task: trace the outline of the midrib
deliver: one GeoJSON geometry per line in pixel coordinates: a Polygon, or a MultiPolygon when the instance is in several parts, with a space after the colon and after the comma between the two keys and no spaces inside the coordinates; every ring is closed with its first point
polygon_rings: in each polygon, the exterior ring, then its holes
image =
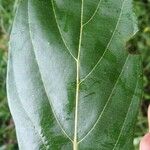
{"type": "Polygon", "coordinates": [[[76,99],[75,114],[75,120],[74,133],[73,148],[73,150],[78,150],[78,142],[77,138],[78,126],[78,111],[79,97],[80,81],[80,53],[82,40],[83,24],[83,0],[82,0],[81,5],[81,22],[80,31],[79,44],[78,51],[78,55],[76,63],[76,68],[77,72],[76,79],[76,99]]]}

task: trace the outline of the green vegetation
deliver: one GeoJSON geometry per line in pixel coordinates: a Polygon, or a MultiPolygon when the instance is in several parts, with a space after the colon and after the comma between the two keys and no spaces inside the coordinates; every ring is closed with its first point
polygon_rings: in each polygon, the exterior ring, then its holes
{"type": "MultiPolygon", "coordinates": [[[[14,11],[16,7],[16,2],[14,5],[14,1],[10,0],[0,0],[0,150],[18,150],[17,145],[15,131],[13,121],[10,114],[7,102],[6,96],[6,92],[5,88],[6,82],[5,77],[6,79],[6,65],[7,59],[8,45],[9,35],[11,27],[14,14],[14,11]]],[[[138,17],[139,23],[139,28],[140,30],[135,37],[131,40],[131,44],[130,44],[132,49],[137,50],[141,53],[142,53],[143,60],[144,84],[144,91],[143,98],[141,106],[141,110],[139,114],[137,123],[135,131],[135,136],[134,143],[136,147],[137,150],[138,150],[138,145],[139,141],[143,135],[147,132],[147,118],[146,114],[147,108],[150,102],[150,14],[149,16],[150,8],[150,0],[134,0],[135,11],[138,17]]]]}
{"type": "Polygon", "coordinates": [[[0,0],[0,150],[14,150],[18,149],[17,146],[17,145],[13,121],[10,114],[7,102],[6,95],[5,84],[6,86],[6,66],[7,60],[8,44],[9,34],[12,22],[13,14],[13,9],[14,5],[12,0],[0,0]]]}
{"type": "Polygon", "coordinates": [[[149,16],[150,8],[150,0],[135,0],[134,3],[136,15],[138,16],[139,28],[140,31],[137,34],[133,41],[132,45],[141,53],[142,53],[143,61],[143,71],[144,77],[143,75],[144,81],[144,90],[142,102],[141,106],[141,110],[139,114],[136,128],[135,133],[135,138],[134,142],[136,146],[136,150],[138,150],[138,144],[143,135],[148,131],[147,118],[147,108],[150,103],[150,14],[149,16]]]}

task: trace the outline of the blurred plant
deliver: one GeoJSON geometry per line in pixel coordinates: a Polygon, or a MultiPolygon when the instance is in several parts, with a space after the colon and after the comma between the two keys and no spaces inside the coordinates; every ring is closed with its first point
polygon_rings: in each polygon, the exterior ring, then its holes
{"type": "Polygon", "coordinates": [[[142,54],[143,60],[144,78],[144,100],[149,100],[150,102],[150,14],[149,16],[150,8],[150,0],[144,0],[138,1],[140,0],[135,0],[135,7],[136,13],[138,17],[139,23],[139,27],[140,31],[139,32],[134,40],[135,41],[134,43],[138,49],[142,54]]]}
{"type": "Polygon", "coordinates": [[[138,147],[140,140],[144,134],[148,131],[147,116],[147,110],[148,106],[150,103],[150,14],[149,16],[150,8],[150,0],[134,0],[135,11],[137,16],[138,16],[139,27],[139,31],[136,36],[133,40],[132,43],[137,50],[142,54],[143,64],[143,73],[144,85],[144,89],[143,98],[141,106],[141,110],[139,114],[135,132],[135,136],[134,143],[136,148],[134,149],[138,150],[139,149],[138,147]]]}
{"type": "Polygon", "coordinates": [[[17,146],[16,138],[15,134],[14,125],[11,116],[9,112],[8,106],[6,98],[6,92],[5,88],[6,84],[6,71],[7,53],[8,45],[9,33],[11,29],[12,20],[13,16],[14,5],[14,1],[10,0],[0,0],[0,150],[14,150],[18,149],[17,146]]]}

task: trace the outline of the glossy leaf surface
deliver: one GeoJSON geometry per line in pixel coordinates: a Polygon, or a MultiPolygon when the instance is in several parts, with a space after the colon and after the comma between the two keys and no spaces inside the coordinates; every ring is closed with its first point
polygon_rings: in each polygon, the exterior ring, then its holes
{"type": "Polygon", "coordinates": [[[20,150],[101,150],[132,150],[133,131],[140,100],[142,83],[141,74],[141,61],[139,55],[130,55],[126,49],[126,43],[137,31],[136,20],[132,10],[132,0],[21,0],[15,19],[11,35],[10,44],[7,87],[8,93],[9,104],[15,123],[20,150]]]}

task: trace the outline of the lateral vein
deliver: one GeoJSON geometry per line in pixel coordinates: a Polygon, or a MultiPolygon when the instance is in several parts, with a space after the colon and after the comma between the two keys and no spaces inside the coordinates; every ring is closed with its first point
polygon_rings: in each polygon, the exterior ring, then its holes
{"type": "Polygon", "coordinates": [[[96,8],[96,9],[93,14],[87,22],[82,25],[84,26],[88,24],[88,23],[92,21],[98,11],[99,8],[102,1],[103,0],[99,0],[99,2],[96,8]]]}
{"type": "MultiPolygon", "coordinates": [[[[28,114],[28,113],[24,107],[21,101],[21,97],[18,91],[18,89],[16,83],[15,78],[14,76],[14,80],[16,88],[16,92],[18,96],[19,100],[20,98],[20,103],[24,112],[25,112],[27,117],[34,128],[36,133],[36,135],[37,133],[45,149],[48,150],[47,148],[48,144],[47,146],[46,142],[44,138],[46,137],[43,138],[40,133],[40,132],[37,128],[28,114]]],[[[14,73],[14,70],[13,71],[14,73]]]]}
{"type": "Polygon", "coordinates": [[[109,42],[108,43],[105,49],[103,54],[98,61],[91,71],[81,80],[80,84],[89,77],[96,68],[98,65],[102,60],[108,50],[109,47],[114,37],[117,30],[117,28],[119,24],[123,11],[125,0],[124,0],[122,4],[122,6],[120,14],[118,18],[118,20],[115,28],[113,33],[112,34],[112,35],[109,42]]]}
{"type": "Polygon", "coordinates": [[[64,134],[72,143],[73,141],[66,132],[61,125],[59,119],[58,121],[57,116],[53,108],[50,100],[48,96],[47,89],[44,83],[44,80],[43,80],[39,65],[37,59],[35,52],[35,48],[33,43],[32,36],[30,35],[32,35],[30,27],[29,16],[29,7],[28,9],[28,18],[29,30],[29,34],[31,39],[31,43],[33,48],[33,51],[35,55],[35,59],[38,66],[39,71],[41,78],[41,80],[43,84],[44,90],[45,88],[45,93],[47,97],[47,98],[49,101],[50,106],[54,115],[54,119],[55,118],[57,123],[58,123],[59,126],[62,131],[63,135],[64,134]]]}
{"type": "MultiPolygon", "coordinates": [[[[129,107],[125,118],[121,129],[120,132],[120,134],[119,134],[116,142],[113,148],[113,150],[115,150],[116,147],[119,141],[119,140],[121,137],[124,127],[126,121],[130,111],[131,106],[133,102],[132,99],[129,107]]],[[[135,93],[136,89],[137,89],[138,81],[137,81],[134,93],[135,93]]],[[[133,96],[134,98],[134,95],[133,96]]]]}
{"type": "Polygon", "coordinates": [[[98,118],[93,126],[89,131],[78,143],[81,143],[94,129],[98,123],[106,109],[110,101],[114,91],[115,90],[121,76],[124,70],[126,64],[129,58],[129,55],[128,55],[124,64],[122,68],[121,72],[118,77],[112,90],[107,100],[103,109],[98,118]]]}
{"type": "Polygon", "coordinates": [[[54,0],[51,0],[53,10],[56,23],[61,37],[64,44],[66,48],[75,61],[77,61],[77,59],[71,52],[68,46],[67,47],[67,43],[65,41],[65,39],[64,39],[62,34],[61,31],[60,27],[57,20],[57,17],[54,4],[54,0]]]}

